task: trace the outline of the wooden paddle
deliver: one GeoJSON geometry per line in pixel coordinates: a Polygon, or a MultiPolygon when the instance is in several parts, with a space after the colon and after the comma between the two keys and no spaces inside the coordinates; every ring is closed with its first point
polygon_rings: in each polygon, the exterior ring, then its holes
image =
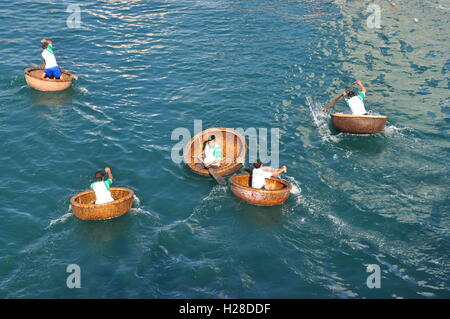
{"type": "Polygon", "coordinates": [[[225,185],[227,184],[226,180],[220,175],[219,175],[215,169],[210,167],[208,170],[209,174],[215,179],[218,184],[225,185]]]}
{"type": "MultiPolygon", "coordinates": [[[[217,172],[214,168],[210,167],[211,168],[206,168],[211,176],[215,179],[218,184],[225,185],[227,184],[226,180],[220,175],[217,172]]],[[[197,156],[191,156],[194,158],[199,158],[200,160],[200,155],[195,155],[197,156]]]]}
{"type": "MultiPolygon", "coordinates": [[[[339,96],[334,99],[326,106],[322,109],[322,111],[326,111],[326,110],[334,105],[342,98],[343,94],[341,93],[339,96]]],[[[357,86],[359,84],[355,83],[352,87],[346,90],[346,92],[350,91],[351,90],[357,86]]]]}

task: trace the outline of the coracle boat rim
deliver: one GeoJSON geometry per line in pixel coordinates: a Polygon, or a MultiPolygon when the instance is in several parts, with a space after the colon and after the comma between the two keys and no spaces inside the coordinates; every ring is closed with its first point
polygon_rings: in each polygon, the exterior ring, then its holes
{"type": "Polygon", "coordinates": [[[41,67],[31,67],[33,68],[29,68],[25,69],[25,74],[30,77],[43,81],[50,82],[55,82],[59,83],[70,82],[75,78],[69,71],[61,69],[61,73],[62,73],[69,77],[69,79],[68,80],[64,79],[54,79],[42,78],[37,76],[30,73],[32,71],[39,70],[43,70],[43,68],[41,67]]]}
{"type": "Polygon", "coordinates": [[[334,113],[330,116],[345,118],[364,118],[383,119],[387,119],[388,117],[389,116],[379,115],[375,115],[371,114],[365,115],[357,115],[341,113],[334,113]]]}
{"type": "MultiPolygon", "coordinates": [[[[195,173],[204,176],[209,176],[210,172],[205,168],[199,167],[193,159],[193,154],[199,153],[199,149],[193,148],[197,142],[203,143],[208,135],[214,132],[220,133],[227,137],[226,140],[228,141],[229,136],[233,136],[234,141],[232,145],[235,145],[229,150],[233,153],[226,153],[224,157],[223,165],[215,169],[216,173],[221,176],[227,176],[237,171],[244,164],[247,150],[247,146],[244,135],[238,131],[231,128],[219,127],[212,127],[195,134],[185,146],[183,149],[183,160],[187,167],[195,173]]],[[[226,146],[225,152],[227,152],[229,146],[226,146]]]]}
{"type": "MultiPolygon", "coordinates": [[[[245,137],[239,132],[233,129],[222,127],[212,127],[214,128],[209,128],[198,133],[190,139],[183,150],[183,157],[186,152],[186,151],[190,146],[193,143],[198,139],[205,135],[209,134],[210,132],[219,131],[228,133],[236,135],[243,143],[243,147],[240,151],[240,152],[236,158],[236,163],[243,163],[244,161],[243,157],[245,157],[246,149],[246,144],[245,137]]],[[[190,161],[186,164],[190,165],[190,161]]]]}
{"type": "Polygon", "coordinates": [[[76,206],[82,208],[87,208],[102,207],[115,205],[124,201],[128,200],[134,196],[134,191],[128,188],[120,187],[113,187],[109,189],[112,191],[114,190],[125,191],[129,193],[126,196],[122,197],[111,202],[100,204],[83,204],[76,202],[75,203],[75,199],[93,191],[91,190],[87,190],[80,193],[78,193],[73,196],[72,197],[70,201],[71,205],[76,206]]]}
{"type": "MultiPolygon", "coordinates": [[[[236,176],[240,176],[238,175],[234,175],[234,176],[230,178],[230,184],[239,188],[251,191],[256,191],[258,192],[271,194],[278,193],[286,193],[287,191],[291,191],[292,187],[292,185],[286,181],[282,179],[275,177],[271,177],[270,180],[275,180],[279,182],[285,186],[284,188],[271,190],[265,189],[258,189],[243,185],[236,182],[233,177],[236,176]]],[[[241,174],[244,175],[248,175],[246,174],[241,174]]]]}

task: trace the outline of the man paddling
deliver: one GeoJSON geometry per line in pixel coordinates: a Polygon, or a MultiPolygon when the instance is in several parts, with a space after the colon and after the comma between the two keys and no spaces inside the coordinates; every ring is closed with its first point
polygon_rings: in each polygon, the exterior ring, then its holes
{"type": "Polygon", "coordinates": [[[221,163],[223,155],[222,148],[216,143],[215,136],[211,135],[205,144],[204,151],[203,165],[207,168],[212,167],[219,167],[221,163]]]}
{"type": "Polygon", "coordinates": [[[287,170],[286,166],[283,166],[283,167],[279,169],[275,169],[267,166],[267,167],[262,165],[262,162],[258,159],[253,165],[254,165],[254,167],[252,171],[252,188],[261,189],[265,186],[265,183],[266,179],[273,177],[271,176],[276,176],[282,173],[287,171],[287,170]]]}
{"type": "Polygon", "coordinates": [[[368,114],[366,110],[363,102],[365,98],[366,94],[366,89],[362,83],[359,79],[356,83],[360,86],[360,92],[357,96],[353,90],[348,92],[348,94],[345,90],[342,94],[342,95],[345,101],[350,108],[353,115],[366,115],[368,114]]]}
{"type": "Polygon", "coordinates": [[[113,177],[110,168],[106,167],[104,171],[97,171],[95,174],[95,182],[90,185],[90,188],[95,192],[96,198],[95,204],[101,204],[110,202],[114,201],[113,197],[111,196],[110,187],[112,183],[113,177]],[[109,174],[107,180],[104,179],[105,173],[109,174]]]}
{"type": "Polygon", "coordinates": [[[44,60],[44,73],[42,76],[42,78],[56,79],[60,79],[61,76],[61,72],[60,68],[57,63],[56,60],[55,56],[53,52],[53,45],[52,41],[44,39],[42,41],[41,39],[42,56],[44,60]]]}

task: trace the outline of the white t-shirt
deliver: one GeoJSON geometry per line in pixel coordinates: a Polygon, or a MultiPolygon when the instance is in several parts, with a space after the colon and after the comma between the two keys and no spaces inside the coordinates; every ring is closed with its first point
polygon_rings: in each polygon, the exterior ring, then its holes
{"type": "Polygon", "coordinates": [[[357,95],[347,100],[347,103],[351,110],[353,115],[363,115],[367,113],[367,112],[364,105],[363,99],[365,98],[365,94],[362,92],[357,95]]]}
{"type": "Polygon", "coordinates": [[[111,202],[115,200],[111,197],[111,193],[106,184],[110,185],[109,180],[106,181],[101,181],[95,182],[91,184],[91,189],[95,192],[96,198],[95,204],[101,204],[111,202]]]}
{"type": "Polygon", "coordinates": [[[46,69],[51,68],[57,66],[57,64],[56,60],[55,55],[51,53],[47,50],[43,50],[42,52],[42,56],[45,61],[45,67],[46,69]]]}
{"type": "MultiPolygon", "coordinates": [[[[221,159],[222,155],[222,152],[220,146],[216,145],[215,144],[212,148],[208,143],[205,147],[204,154],[205,155],[204,162],[206,164],[208,164],[218,159],[221,159]]],[[[216,163],[218,164],[214,164],[214,166],[220,166],[220,163],[216,163]]]]}
{"type": "Polygon", "coordinates": [[[260,168],[256,169],[255,167],[252,172],[252,188],[261,189],[265,184],[265,179],[268,178],[272,177],[272,172],[264,170],[265,169],[260,168]]]}

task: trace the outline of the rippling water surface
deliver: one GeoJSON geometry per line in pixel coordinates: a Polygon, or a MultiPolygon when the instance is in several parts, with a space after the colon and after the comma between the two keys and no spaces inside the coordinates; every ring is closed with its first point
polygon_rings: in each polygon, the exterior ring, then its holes
{"type": "MultiPolygon", "coordinates": [[[[450,8],[448,1],[399,1],[394,8],[386,1],[378,1],[381,9],[381,29],[366,27],[368,2],[347,0],[247,1],[81,1],[81,28],[67,28],[67,1],[3,2],[1,6],[0,109],[0,298],[70,298],[75,297],[134,298],[304,298],[435,298],[450,297],[449,177],[450,67],[448,32],[450,8]],[[182,126],[193,132],[194,120],[203,120],[203,127],[260,128],[280,128],[280,163],[288,166],[287,178],[294,186],[289,200],[282,206],[263,208],[248,205],[235,198],[227,188],[195,174],[171,160],[172,130],[182,126]],[[115,184],[134,189],[137,197],[130,213],[112,221],[87,222],[76,219],[69,209],[70,197],[88,187],[94,171],[109,165],[116,179],[115,184]],[[384,132],[373,136],[355,136],[336,132],[320,108],[358,78],[368,83],[367,108],[390,117],[384,132]],[[22,69],[41,64],[39,39],[52,38],[59,64],[79,76],[71,89],[57,93],[39,93],[26,86],[22,69]],[[66,288],[67,264],[78,264],[81,268],[81,289],[66,288]],[[380,289],[369,289],[366,284],[368,264],[379,264],[382,274],[380,289]]],[[[342,101],[333,107],[335,112],[347,109],[342,101]]]]}

